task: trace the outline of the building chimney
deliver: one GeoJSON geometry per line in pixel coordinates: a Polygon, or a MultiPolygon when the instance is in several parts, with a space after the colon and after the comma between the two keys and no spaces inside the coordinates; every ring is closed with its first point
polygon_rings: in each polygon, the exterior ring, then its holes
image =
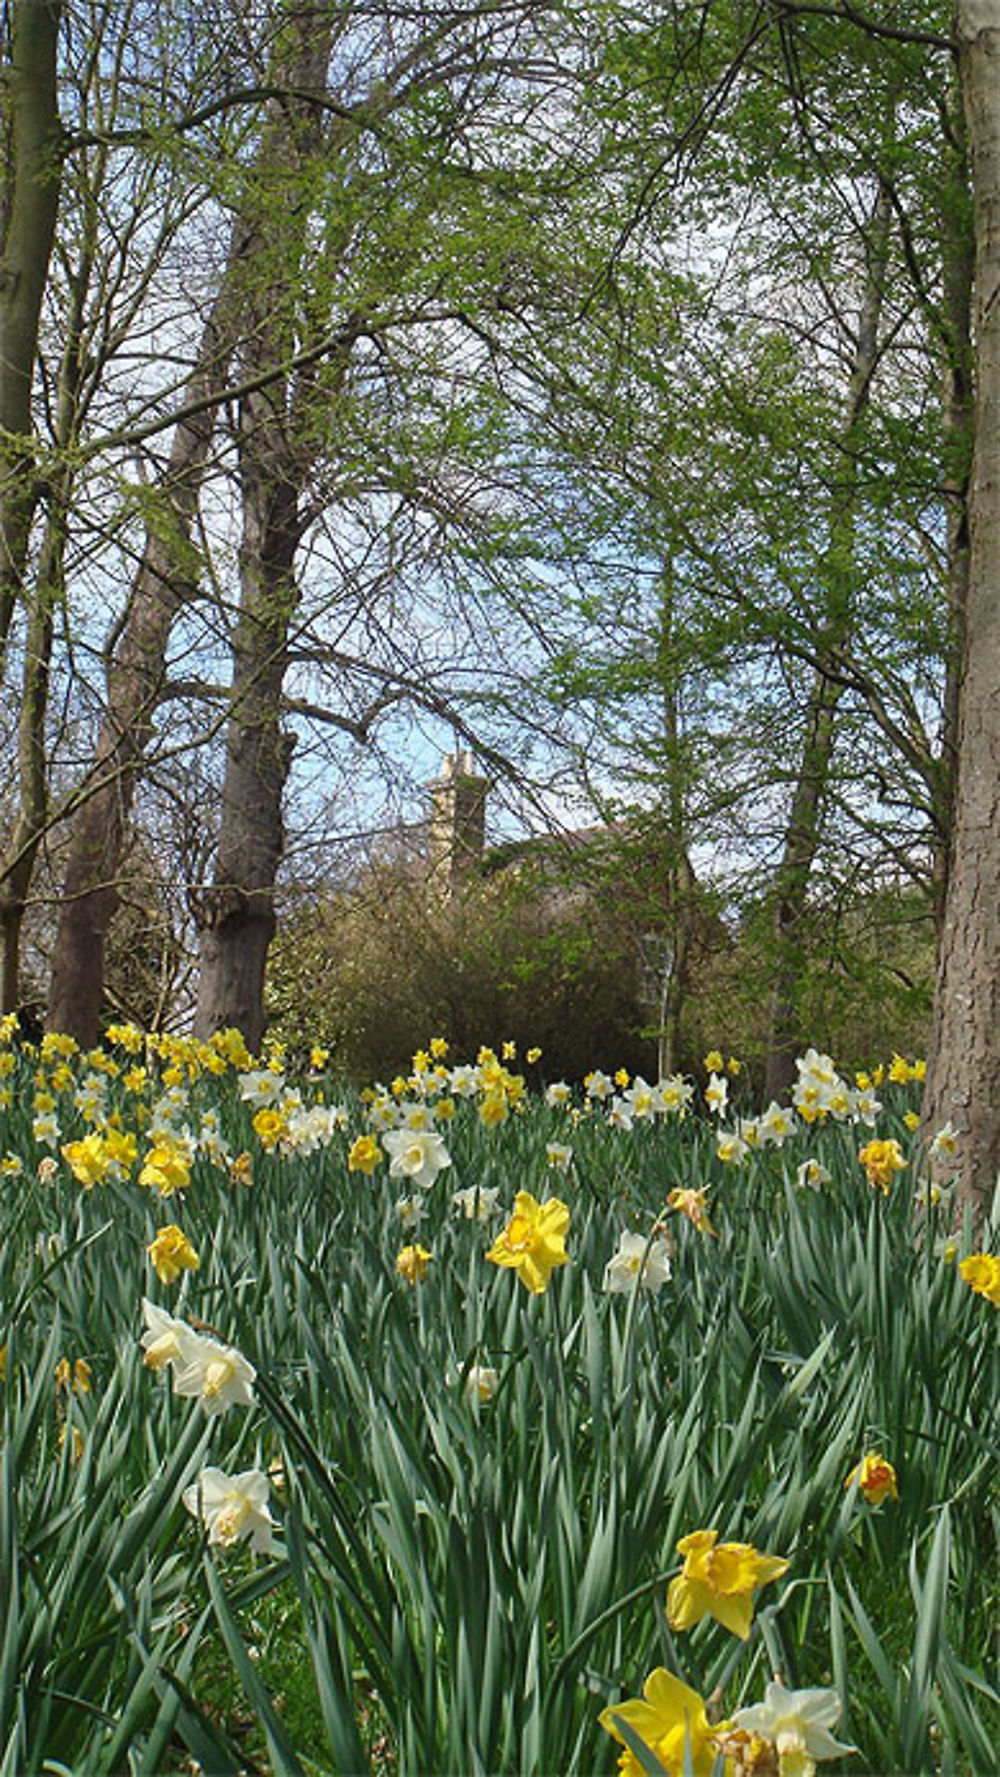
{"type": "Polygon", "coordinates": [[[463,748],[444,755],[440,775],[429,783],[430,815],[427,855],[428,874],[445,898],[449,898],[478,866],[483,856],[485,841],[485,809],[488,781],[477,773],[471,753],[463,748]]]}

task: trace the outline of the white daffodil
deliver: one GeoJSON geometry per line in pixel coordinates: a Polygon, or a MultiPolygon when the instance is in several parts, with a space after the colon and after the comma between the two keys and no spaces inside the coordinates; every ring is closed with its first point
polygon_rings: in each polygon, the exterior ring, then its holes
{"type": "Polygon", "coordinates": [[[185,1353],[191,1343],[200,1337],[183,1321],[172,1317],[156,1304],[144,1298],[141,1306],[146,1329],[140,1341],[144,1351],[143,1363],[148,1367],[157,1370],[185,1361],[185,1353]]]}
{"type": "Polygon", "coordinates": [[[638,1075],[631,1085],[622,1093],[622,1097],[631,1109],[632,1116],[638,1121],[651,1121],[657,1113],[662,1113],[664,1108],[658,1087],[652,1086],[638,1075]]]}
{"type": "Polygon", "coordinates": [[[741,1165],[750,1150],[750,1146],[742,1136],[734,1132],[719,1131],[716,1150],[718,1158],[724,1163],[730,1165],[741,1165]]]}
{"type": "Polygon", "coordinates": [[[875,1128],[877,1115],[882,1110],[882,1105],[869,1088],[855,1092],[853,1119],[855,1123],[860,1123],[870,1128],[875,1128]]]}
{"type": "Polygon", "coordinates": [[[274,1104],[281,1096],[284,1090],[285,1082],[282,1075],[266,1068],[241,1074],[237,1077],[241,1099],[257,1108],[274,1104]]]}
{"type": "Polygon", "coordinates": [[[777,1680],[767,1684],[763,1703],[735,1711],[732,1721],[734,1726],[771,1741],[778,1751],[780,1777],[811,1777],[816,1762],[837,1757],[857,1750],[853,1746],[837,1741],[830,1731],[840,1718],[841,1706],[839,1695],[831,1689],[809,1689],[789,1691],[777,1680]]]}
{"type": "Polygon", "coordinates": [[[455,1096],[465,1098],[474,1097],[479,1089],[478,1070],[470,1064],[461,1064],[449,1070],[448,1083],[450,1093],[455,1096]]]}
{"type": "Polygon", "coordinates": [[[266,1554],[272,1553],[274,1524],[269,1509],[269,1480],[267,1474],[258,1470],[246,1471],[231,1477],[219,1469],[208,1467],[203,1469],[197,1482],[188,1487],[182,1496],[185,1508],[208,1528],[208,1541],[227,1549],[248,1538],[253,1551],[266,1554]]]}
{"type": "Polygon", "coordinates": [[[609,1126],[626,1132],[632,1129],[633,1123],[632,1106],[623,1098],[616,1095],[612,1100],[606,1114],[606,1120],[609,1126]]]}
{"type": "Polygon", "coordinates": [[[957,1153],[960,1139],[959,1134],[949,1120],[938,1130],[930,1141],[928,1150],[931,1160],[948,1162],[954,1159],[957,1153]]]}
{"type": "Polygon", "coordinates": [[[618,1250],[605,1266],[603,1288],[610,1293],[627,1293],[639,1289],[655,1295],[671,1275],[670,1243],[662,1239],[651,1240],[645,1235],[625,1231],[620,1236],[618,1250]]]}
{"type": "Polygon", "coordinates": [[[816,1159],[807,1159],[801,1163],[796,1172],[795,1179],[796,1188],[800,1190],[807,1188],[819,1189],[824,1185],[830,1182],[830,1175],[826,1168],[816,1159]]]}
{"type": "Polygon", "coordinates": [[[483,1221],[496,1212],[500,1191],[500,1187],[486,1187],[471,1186],[454,1193],[452,1199],[453,1204],[461,1210],[466,1219],[483,1221]]]}
{"type": "Polygon", "coordinates": [[[664,1111],[669,1113],[682,1114],[686,1111],[694,1095],[694,1084],[678,1074],[670,1076],[659,1082],[659,1092],[664,1111]]]}
{"type": "Polygon", "coordinates": [[[256,1372],[248,1360],[233,1348],[211,1338],[201,1336],[186,1327],[174,1373],[174,1391],[177,1395],[196,1397],[200,1400],[206,1416],[212,1417],[221,1414],[231,1405],[251,1406],[254,1402],[253,1384],[256,1372]]]}
{"type": "Polygon", "coordinates": [[[772,1100],[765,1111],[758,1119],[759,1142],[763,1145],[769,1144],[778,1147],[794,1132],[795,1122],[791,1112],[772,1100]]]}
{"type": "Polygon", "coordinates": [[[396,1178],[404,1177],[421,1189],[430,1189],[439,1172],[452,1164],[442,1136],[434,1132],[422,1129],[394,1129],[383,1135],[383,1144],[390,1157],[390,1176],[396,1178]]]}
{"type": "Polygon", "coordinates": [[[466,1396],[471,1399],[477,1397],[481,1404],[490,1401],[495,1395],[499,1386],[499,1377],[497,1371],[491,1367],[472,1364],[466,1373],[464,1385],[466,1396]]]}
{"type": "Polygon", "coordinates": [[[400,1219],[401,1225],[405,1228],[418,1225],[426,1213],[424,1201],[420,1198],[415,1196],[402,1196],[396,1200],[396,1208],[400,1219]]]}
{"type": "Polygon", "coordinates": [[[549,1167],[563,1172],[567,1171],[572,1160],[573,1150],[567,1145],[554,1142],[549,1142],[546,1147],[546,1160],[549,1167]]]}
{"type": "Polygon", "coordinates": [[[585,1077],[584,1085],[587,1098],[601,1102],[612,1096],[614,1092],[614,1082],[601,1069],[595,1069],[585,1077]]]}
{"type": "Polygon", "coordinates": [[[711,1073],[704,1094],[706,1105],[713,1114],[720,1115],[726,1106],[728,1097],[728,1082],[724,1077],[711,1073]]]}
{"type": "Polygon", "coordinates": [[[33,1138],[36,1143],[54,1148],[59,1144],[62,1138],[58,1119],[53,1112],[39,1113],[33,1120],[32,1127],[33,1138]]]}

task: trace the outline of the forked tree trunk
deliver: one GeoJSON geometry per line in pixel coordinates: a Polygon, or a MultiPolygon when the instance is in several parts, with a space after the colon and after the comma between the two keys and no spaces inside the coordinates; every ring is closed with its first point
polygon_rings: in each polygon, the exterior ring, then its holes
{"type": "Polygon", "coordinates": [[[883,185],[876,201],[868,250],[868,264],[840,447],[842,481],[830,513],[826,618],[808,695],[804,739],[796,776],[782,854],[772,889],[774,953],[766,1075],[766,1093],[776,1099],[795,1079],[795,1057],[803,1038],[797,993],[807,959],[804,929],[809,879],[821,840],[823,808],[828,788],[842,685],[836,670],[824,671],[824,652],[832,663],[850,637],[855,612],[851,586],[857,495],[855,457],[878,355],[878,332],[882,309],[888,244],[890,196],[883,185]]]}
{"type": "Polygon", "coordinates": [[[981,1206],[990,1201],[1000,1170],[1000,0],[958,0],[959,63],[972,165],[976,246],[975,313],[975,439],[969,513],[970,572],[958,707],[957,767],[949,876],[940,946],[931,1043],[923,1106],[924,1131],[930,1135],[948,1119],[959,1132],[960,1185],[963,1196],[981,1206]]]}

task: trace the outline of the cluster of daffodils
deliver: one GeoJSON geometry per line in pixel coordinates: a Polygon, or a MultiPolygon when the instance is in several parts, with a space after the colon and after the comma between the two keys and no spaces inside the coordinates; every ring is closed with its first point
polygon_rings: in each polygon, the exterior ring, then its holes
{"type": "MultiPolygon", "coordinates": [[[[433,1038],[427,1050],[418,1050],[412,1058],[410,1075],[399,1075],[387,1086],[380,1083],[363,1093],[370,1127],[380,1133],[406,1127],[428,1129],[451,1121],[456,1114],[456,1101],[475,1101],[478,1118],[488,1128],[505,1123],[511,1112],[525,1109],[527,1088],[524,1074],[512,1072],[506,1064],[516,1058],[515,1044],[503,1043],[500,1056],[489,1046],[480,1047],[475,1064],[444,1065],[449,1045],[441,1038],[433,1038]]],[[[538,1060],[541,1050],[528,1049],[526,1061],[538,1060]]]]}
{"type": "Polygon", "coordinates": [[[860,1124],[873,1128],[877,1114],[883,1107],[874,1094],[875,1079],[866,1075],[859,1076],[859,1083],[852,1086],[840,1076],[831,1057],[810,1047],[803,1056],[796,1059],[797,1079],[791,1093],[792,1103],[801,1119],[810,1124],[831,1119],[836,1122],[860,1124]]]}
{"type": "Polygon", "coordinates": [[[144,1298],[142,1308],[146,1330],[141,1337],[145,1365],[156,1371],[170,1369],[174,1394],[198,1399],[207,1417],[217,1416],[233,1405],[248,1407],[254,1403],[253,1384],[256,1376],[253,1367],[238,1351],[215,1338],[198,1332],[184,1321],[172,1317],[156,1304],[144,1298]]]}
{"type": "Polygon", "coordinates": [[[841,1705],[837,1692],[827,1689],[788,1690],[777,1678],[766,1685],[762,1703],[736,1710],[730,1718],[711,1725],[704,1701],[697,1692],[661,1667],[654,1670],[645,1681],[642,1700],[632,1700],[603,1711],[601,1725],[626,1747],[617,1764],[626,1777],[638,1777],[650,1767],[647,1754],[651,1753],[668,1777],[711,1777],[721,1756],[727,1777],[811,1777],[817,1763],[854,1752],[854,1747],[836,1740],[832,1732],[840,1717],[841,1705]],[[634,1738],[647,1756],[640,1761],[625,1737],[634,1738]]]}
{"type": "Polygon", "coordinates": [[[348,1125],[347,1111],[341,1106],[321,1103],[306,1104],[300,1091],[289,1086],[283,1073],[275,1066],[250,1070],[239,1075],[238,1082],[241,1100],[253,1109],[252,1126],[263,1150],[287,1156],[298,1155],[310,1156],[328,1147],[348,1125]]]}
{"type": "MultiPolygon", "coordinates": [[[[728,1777],[813,1777],[816,1764],[857,1750],[832,1736],[842,1707],[836,1691],[816,1689],[790,1692],[777,1678],[766,1686],[763,1701],[712,1723],[703,1697],[661,1666],[645,1680],[642,1697],[606,1707],[599,1718],[602,1726],[623,1746],[618,1768],[631,1777],[653,1767],[649,1755],[668,1776],[709,1777],[721,1757],[728,1777]]],[[[684,1632],[709,1616],[744,1641],[749,1637],[757,1591],[786,1574],[789,1564],[785,1558],[760,1553],[748,1544],[719,1541],[715,1530],[698,1530],[682,1538],[676,1548],[683,1557],[683,1570],[671,1581],[667,1596],[667,1618],[674,1631],[684,1632]]]]}

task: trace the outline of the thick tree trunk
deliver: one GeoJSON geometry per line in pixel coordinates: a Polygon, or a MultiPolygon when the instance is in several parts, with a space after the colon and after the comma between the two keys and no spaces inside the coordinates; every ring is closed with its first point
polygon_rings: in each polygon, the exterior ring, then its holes
{"type": "MultiPolygon", "coordinates": [[[[213,884],[193,899],[201,930],[199,989],[194,1031],[204,1039],[225,1026],[239,1028],[252,1052],[258,1050],[263,1032],[263,990],[267,952],[275,929],[274,888],[284,846],[283,795],[294,742],[283,730],[283,692],[288,636],[298,597],[293,564],[303,530],[298,507],[318,448],[317,428],[308,424],[313,377],[307,371],[279,379],[241,401],[238,437],[243,509],[240,611],[232,639],[233,671],[219,840],[213,884]]],[[[299,342],[300,316],[296,296],[306,244],[303,174],[322,141],[322,116],[305,96],[286,105],[284,137],[271,169],[287,175],[287,191],[276,188],[260,225],[260,280],[248,308],[246,338],[241,367],[245,374],[271,370],[289,360],[299,342]]],[[[290,12],[287,42],[292,85],[300,96],[325,90],[333,33],[331,13],[304,6],[290,12]]]]}
{"type": "Polygon", "coordinates": [[[794,787],[783,849],[772,889],[774,956],[765,1091],[775,1099],[795,1081],[795,1058],[803,1038],[796,992],[805,966],[806,947],[803,932],[809,880],[821,839],[822,818],[836,734],[836,712],[842,693],[840,678],[823,671],[824,651],[833,659],[850,638],[854,604],[851,587],[856,499],[855,455],[878,356],[878,336],[885,280],[890,208],[889,191],[881,187],[876,201],[868,249],[868,263],[841,441],[842,482],[831,509],[826,619],[808,697],[804,740],[794,787]]]}
{"type": "MultiPolygon", "coordinates": [[[[307,103],[280,98],[272,101],[245,186],[221,283],[181,405],[185,409],[208,403],[175,427],[169,461],[161,486],[163,508],[159,524],[147,534],[143,556],[133,585],[127,616],[108,672],[107,710],[99,736],[94,766],[73,819],[50,982],[47,1027],[67,1031],[84,1044],[94,1043],[99,1032],[108,935],[119,901],[118,882],[134,805],[163,688],[166,655],[175,620],[197,591],[199,565],[191,538],[218,410],[213,402],[223,399],[239,340],[253,339],[266,320],[259,308],[259,289],[283,226],[270,175],[287,163],[296,118],[312,115],[307,103]]],[[[298,33],[290,50],[284,39],[275,54],[274,77],[296,89],[309,89],[329,38],[329,13],[321,25],[313,8],[305,7],[289,34],[298,33]],[[302,47],[311,22],[316,42],[302,47]]],[[[256,344],[241,355],[243,371],[272,368],[256,344]]],[[[269,397],[257,397],[266,412],[269,397]]]]}
{"type": "Polygon", "coordinates": [[[294,558],[299,539],[296,488],[277,489],[266,475],[244,483],[244,533],[241,610],[233,637],[232,712],[229,727],[219,843],[213,886],[201,898],[200,978],[195,1030],[204,1039],[225,1026],[239,1028],[252,1052],[258,1051],[263,1031],[263,989],[267,952],[275,930],[274,885],[284,848],[282,802],[293,743],[282,731],[281,716],[288,625],[295,606],[294,558]]]}
{"type": "MultiPolygon", "coordinates": [[[[197,563],[191,539],[198,498],[215,422],[215,408],[208,406],[175,427],[167,470],[162,483],[163,521],[147,535],[120,638],[107,670],[107,710],[99,734],[94,766],[70,829],[58,928],[52,959],[47,1028],[67,1032],[87,1047],[97,1041],[104,984],[104,961],[108,931],[120,898],[116,887],[136,793],[162,687],[166,652],[175,619],[197,589],[197,563]]],[[[197,362],[185,388],[182,405],[192,405],[225,392],[231,356],[243,255],[243,233],[237,229],[220,291],[207,322],[197,362]]]]}
{"type": "Polygon", "coordinates": [[[939,955],[932,1036],[923,1108],[924,1128],[929,1136],[949,1118],[960,1135],[960,1183],[963,1196],[982,1206],[990,1200],[1000,1171],[1000,0],[958,0],[959,63],[972,165],[976,246],[975,313],[975,440],[969,514],[970,570],[958,708],[957,767],[949,877],[939,955]]]}
{"type": "Polygon", "coordinates": [[[10,66],[5,71],[3,104],[5,193],[0,250],[0,669],[2,673],[11,621],[21,588],[38,488],[32,446],[32,391],[42,304],[59,207],[63,134],[57,106],[56,63],[62,0],[17,0],[13,10],[10,66]]]}

